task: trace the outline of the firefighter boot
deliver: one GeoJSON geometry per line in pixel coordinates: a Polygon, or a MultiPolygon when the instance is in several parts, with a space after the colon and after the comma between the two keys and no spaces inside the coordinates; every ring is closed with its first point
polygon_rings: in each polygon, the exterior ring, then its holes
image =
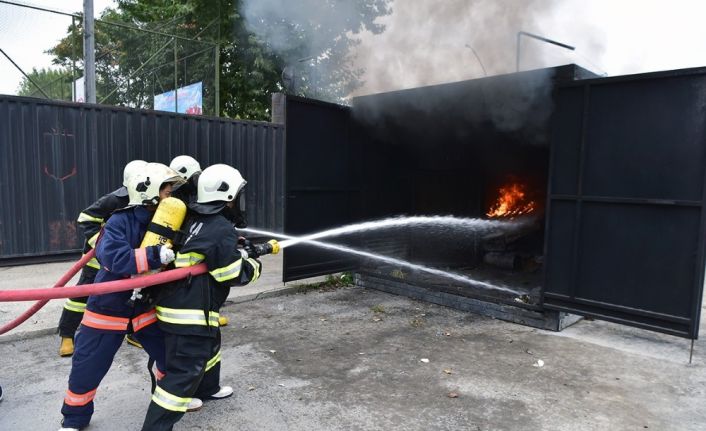
{"type": "Polygon", "coordinates": [[[61,341],[60,345],[59,354],[62,357],[69,357],[73,355],[74,351],[74,342],[72,337],[61,337],[61,341]]]}
{"type": "Polygon", "coordinates": [[[230,397],[233,393],[233,391],[232,387],[228,386],[221,386],[219,391],[205,398],[205,400],[218,400],[230,397]]]}
{"type": "Polygon", "coordinates": [[[199,410],[202,408],[203,404],[202,400],[198,398],[192,398],[187,407],[187,412],[194,412],[199,410]]]}
{"type": "Polygon", "coordinates": [[[223,315],[220,315],[218,320],[219,322],[219,326],[223,327],[228,325],[229,321],[228,317],[223,315]]]}
{"type": "Polygon", "coordinates": [[[62,419],[61,424],[61,429],[60,427],[58,431],[80,431],[80,429],[78,428],[68,427],[64,427],[64,424],[62,419]]]}

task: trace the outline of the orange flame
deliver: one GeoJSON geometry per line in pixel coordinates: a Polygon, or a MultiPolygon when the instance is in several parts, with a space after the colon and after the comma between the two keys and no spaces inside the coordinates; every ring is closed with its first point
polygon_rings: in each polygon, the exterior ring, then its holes
{"type": "Polygon", "coordinates": [[[526,197],[525,189],[524,185],[515,183],[499,188],[499,195],[496,201],[490,208],[486,215],[492,218],[498,218],[503,217],[510,218],[531,212],[536,208],[536,203],[526,197]]]}

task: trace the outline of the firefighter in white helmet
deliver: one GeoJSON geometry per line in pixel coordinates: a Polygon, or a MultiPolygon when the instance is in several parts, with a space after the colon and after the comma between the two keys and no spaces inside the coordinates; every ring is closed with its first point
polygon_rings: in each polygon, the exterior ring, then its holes
{"type": "MultiPolygon", "coordinates": [[[[134,160],[126,164],[123,171],[123,181],[122,186],[114,191],[103,196],[81,212],[77,220],[78,225],[83,229],[85,239],[83,252],[86,253],[95,247],[95,243],[101,228],[112,213],[117,210],[126,207],[128,203],[128,193],[127,186],[131,178],[146,167],[147,162],[142,160],[134,160]]],[[[69,298],[65,301],[58,327],[61,340],[59,352],[60,356],[71,356],[74,351],[74,336],[83,316],[86,307],[87,297],[69,298]]],[[[77,285],[92,284],[100,267],[97,259],[93,257],[82,271],[77,285]]]]}
{"type": "Polygon", "coordinates": [[[186,267],[205,262],[210,272],[191,278],[187,283],[181,282],[172,283],[164,287],[156,306],[158,324],[165,333],[166,359],[166,376],[159,381],[146,415],[142,430],[171,430],[173,425],[180,419],[193,397],[209,400],[229,397],[234,392],[230,386],[220,386],[220,333],[218,321],[220,308],[228,296],[231,286],[238,286],[253,282],[260,276],[261,268],[257,253],[238,248],[238,235],[232,224],[232,220],[238,217],[239,208],[235,204],[246,183],[240,173],[231,166],[216,164],[205,169],[199,178],[197,202],[190,205],[191,215],[185,226],[186,240],[176,256],[175,267],[186,267]]]}
{"type": "MultiPolygon", "coordinates": [[[[187,155],[178,155],[170,163],[170,167],[181,175],[186,182],[185,184],[179,187],[173,192],[173,196],[183,201],[187,206],[197,201],[197,194],[198,180],[202,170],[200,163],[192,157],[187,155]]],[[[219,322],[220,326],[226,326],[229,322],[229,318],[224,315],[219,315],[219,322]]]]}
{"type": "MultiPolygon", "coordinates": [[[[130,303],[131,291],[90,296],[77,336],[68,387],[61,411],[63,415],[62,430],[77,430],[88,426],[94,409],[93,402],[99,383],[108,371],[126,333],[132,333],[157,365],[158,375],[165,370],[164,335],[155,324],[157,320],[155,311],[151,304],[142,301],[130,303]]],[[[122,210],[114,212],[105,225],[96,247],[96,255],[101,266],[95,281],[103,282],[123,279],[158,268],[173,261],[175,256],[171,249],[162,245],[139,247],[159,201],[169,196],[173,186],[183,183],[182,177],[165,165],[157,163],[148,163],[128,184],[129,206],[122,210]]],[[[192,407],[199,408],[201,401],[194,399],[192,407]]]]}
{"type": "Polygon", "coordinates": [[[173,192],[173,196],[178,198],[185,202],[187,205],[196,201],[198,179],[202,171],[201,167],[198,161],[192,157],[187,155],[181,155],[174,158],[170,163],[170,168],[179,173],[186,182],[186,183],[173,192]]]}

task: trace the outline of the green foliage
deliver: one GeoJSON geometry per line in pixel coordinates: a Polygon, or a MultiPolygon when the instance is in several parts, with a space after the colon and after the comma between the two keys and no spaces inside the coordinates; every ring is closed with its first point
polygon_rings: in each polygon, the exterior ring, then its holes
{"type": "Polygon", "coordinates": [[[40,97],[45,97],[43,93],[36,87],[39,86],[51,99],[62,100],[72,100],[72,78],[70,70],[58,69],[44,69],[37,70],[35,67],[28,75],[31,79],[31,81],[25,77],[20,83],[17,94],[21,96],[40,97]]]}
{"type": "Polygon", "coordinates": [[[339,274],[327,275],[324,281],[315,283],[298,285],[299,291],[304,293],[315,290],[328,291],[343,287],[353,286],[354,284],[353,274],[348,272],[339,274]]]}
{"type": "Polygon", "coordinates": [[[373,311],[375,313],[385,313],[386,311],[383,305],[379,304],[372,307],[371,306],[371,311],[373,311]]]}
{"type": "Polygon", "coordinates": [[[342,2],[338,0],[299,0],[295,2],[284,0],[250,0],[242,12],[250,18],[248,27],[262,43],[279,55],[287,67],[283,70],[282,84],[286,92],[309,97],[338,102],[361,85],[360,79],[364,71],[357,68],[350,54],[352,48],[360,42],[354,36],[366,29],[376,34],[383,31],[385,27],[376,22],[377,18],[390,13],[389,0],[358,0],[342,2]]]}
{"type": "MultiPolygon", "coordinates": [[[[305,25],[257,20],[262,31],[254,32],[241,12],[245,6],[243,0],[117,0],[115,9],[103,12],[100,20],[182,36],[196,41],[176,40],[176,50],[179,60],[176,71],[178,87],[203,81],[205,114],[214,115],[215,97],[216,44],[219,55],[220,115],[241,119],[270,120],[271,93],[287,90],[302,95],[338,100],[360,84],[360,70],[354,69],[347,52],[356,42],[347,36],[363,29],[379,32],[383,29],[374,22],[377,17],[389,13],[388,0],[356,0],[354,18],[330,23],[309,22],[305,25]],[[273,46],[265,37],[268,31],[285,28],[293,43],[285,49],[273,46]],[[288,70],[294,70],[296,85],[285,88],[283,70],[293,63],[288,70]],[[323,41],[312,47],[308,38],[315,33],[323,41]],[[307,56],[315,58],[311,64],[303,64],[294,60],[307,56]]],[[[152,108],[152,95],[175,89],[174,40],[168,37],[96,22],[95,41],[96,46],[97,100],[103,103],[145,108],[152,108]]],[[[63,67],[81,64],[83,50],[81,20],[76,20],[76,24],[69,27],[66,37],[47,52],[55,56],[54,63],[63,67]]],[[[334,14],[346,4],[331,0],[324,0],[325,6],[334,14]]]]}

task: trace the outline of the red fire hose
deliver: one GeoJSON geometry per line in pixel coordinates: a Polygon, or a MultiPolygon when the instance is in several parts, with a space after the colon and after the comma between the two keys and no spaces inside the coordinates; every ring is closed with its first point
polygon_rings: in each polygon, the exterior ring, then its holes
{"type": "MultiPolygon", "coordinates": [[[[0,335],[1,335],[15,328],[28,319],[42,308],[49,300],[40,300],[31,307],[16,319],[0,327],[0,335]]],[[[87,253],[68,270],[57,282],[52,288],[63,287],[80,270],[87,262],[93,258],[95,254],[95,250],[92,249],[87,253]]],[[[40,298],[32,298],[35,299],[42,299],[40,298]]]]}
{"type": "Polygon", "coordinates": [[[5,333],[18,326],[38,311],[51,299],[78,297],[103,294],[129,290],[165,283],[185,278],[191,275],[198,275],[208,272],[205,263],[185,268],[176,269],[136,278],[56,289],[58,287],[62,287],[95,255],[93,250],[84,256],[65,273],[54,287],[41,289],[13,290],[0,291],[0,302],[40,300],[19,317],[0,328],[0,335],[5,333]]]}

